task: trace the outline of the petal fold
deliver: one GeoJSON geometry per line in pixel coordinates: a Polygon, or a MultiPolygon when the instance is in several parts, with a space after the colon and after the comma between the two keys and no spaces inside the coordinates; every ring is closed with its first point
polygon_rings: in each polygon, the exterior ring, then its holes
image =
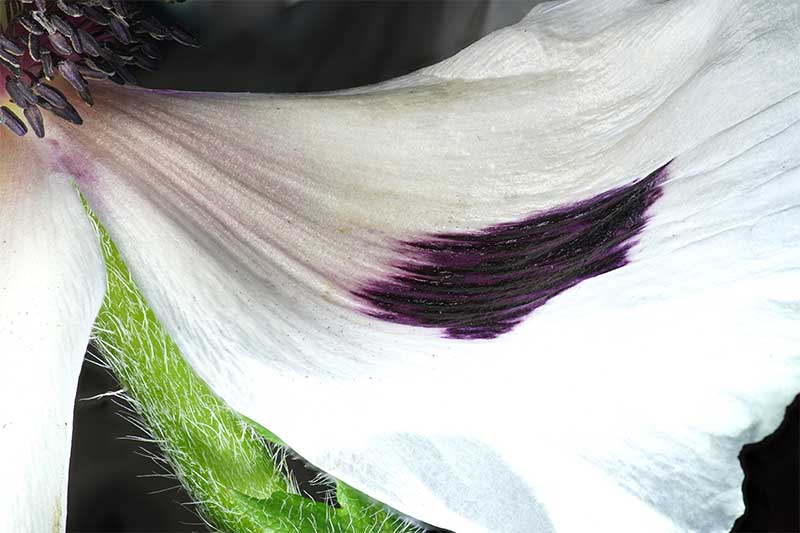
{"type": "Polygon", "coordinates": [[[34,143],[12,137],[8,131],[0,134],[3,156],[0,160],[0,363],[3,377],[0,398],[0,531],[34,533],[65,530],[67,479],[72,431],[73,408],[78,377],[93,322],[101,303],[105,287],[105,272],[95,233],[69,177],[49,173],[34,143]]]}
{"type": "Polygon", "coordinates": [[[145,297],[193,367],[232,407],[266,427],[320,468],[386,503],[421,520],[456,531],[588,531],[603,523],[615,531],[727,531],[742,510],[738,449],[776,427],[784,407],[800,389],[800,247],[800,102],[800,7],[795,1],[616,1],[602,3],[575,1],[540,5],[518,25],[496,32],[441,64],[384,84],[317,96],[210,95],[102,88],[83,128],[56,133],[52,166],[72,173],[115,242],[145,297]],[[572,206],[634,183],[668,163],[643,227],[626,245],[625,260],[559,291],[508,330],[492,339],[449,338],[434,328],[387,321],[365,309],[357,289],[377,278],[392,281],[409,269],[401,244],[453,233],[475,239],[483,230],[572,206]]]}

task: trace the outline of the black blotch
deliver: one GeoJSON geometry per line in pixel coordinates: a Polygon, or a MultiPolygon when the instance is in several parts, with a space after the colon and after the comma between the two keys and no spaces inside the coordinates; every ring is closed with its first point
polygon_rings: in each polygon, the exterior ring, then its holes
{"type": "Polygon", "coordinates": [[[476,232],[434,234],[422,240],[400,242],[397,249],[402,261],[394,265],[395,272],[387,279],[370,281],[352,293],[366,304],[365,312],[371,316],[400,324],[443,329],[447,337],[465,339],[482,339],[493,338],[509,331],[533,311],[561,292],[587,279],[626,265],[628,252],[646,221],[645,212],[661,194],[660,184],[666,174],[665,165],[643,179],[578,203],[541,213],[519,221],[495,225],[476,232]]]}

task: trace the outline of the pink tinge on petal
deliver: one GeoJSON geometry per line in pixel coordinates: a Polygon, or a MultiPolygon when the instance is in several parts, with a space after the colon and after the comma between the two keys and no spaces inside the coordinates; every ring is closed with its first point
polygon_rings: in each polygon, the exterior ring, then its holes
{"type": "Polygon", "coordinates": [[[16,138],[8,131],[1,131],[0,138],[3,156],[0,160],[0,375],[4,379],[0,394],[0,532],[63,532],[66,522],[66,495],[73,408],[79,372],[94,321],[105,291],[105,269],[96,235],[70,179],[65,175],[51,173],[41,154],[39,144],[16,138]]]}

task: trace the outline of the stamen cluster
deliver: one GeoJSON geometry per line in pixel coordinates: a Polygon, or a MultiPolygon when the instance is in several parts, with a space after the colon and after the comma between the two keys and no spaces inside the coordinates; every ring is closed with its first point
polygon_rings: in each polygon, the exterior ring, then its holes
{"type": "MultiPolygon", "coordinates": [[[[156,43],[165,40],[172,40],[187,46],[199,46],[198,41],[184,30],[175,26],[168,27],[144,12],[138,3],[126,0],[10,0],[5,4],[7,26],[0,33],[0,70],[6,70],[5,87],[11,101],[21,109],[27,123],[38,137],[44,137],[44,123],[41,108],[76,125],[82,124],[82,117],[61,91],[47,82],[60,77],[69,83],[86,105],[93,105],[88,80],[110,80],[119,84],[136,84],[136,79],[130,71],[131,66],[154,71],[160,56],[156,43]]],[[[7,106],[0,106],[0,122],[21,137],[29,130],[25,122],[7,106]]]]}

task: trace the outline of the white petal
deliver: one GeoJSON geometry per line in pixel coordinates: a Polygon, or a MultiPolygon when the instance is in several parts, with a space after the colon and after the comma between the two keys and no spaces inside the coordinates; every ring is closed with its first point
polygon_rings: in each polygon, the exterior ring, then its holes
{"type": "Polygon", "coordinates": [[[742,512],[738,448],[772,430],[800,383],[798,343],[800,238],[800,127],[800,7],[795,1],[620,1],[599,3],[576,1],[542,5],[517,26],[492,35],[448,61],[399,80],[341,94],[290,97],[210,95],[102,89],[86,126],[59,136],[57,164],[72,170],[119,247],[142,291],[191,364],[230,405],[272,430],[319,467],[414,517],[457,531],[586,531],[613,524],[614,531],[723,531],[742,512]],[[511,331],[491,340],[447,339],[437,330],[382,322],[366,315],[351,291],[367,281],[394,273],[396,239],[413,241],[431,233],[475,230],[581,200],[640,178],[673,158],[666,183],[627,266],[585,281],[551,299],[511,331]]]}
{"type": "Polygon", "coordinates": [[[3,383],[0,392],[0,531],[31,533],[64,531],[66,521],[66,495],[74,400],[79,372],[93,323],[105,290],[105,271],[97,240],[78,195],[67,176],[48,175],[37,153],[36,140],[12,138],[12,133],[4,131],[0,136],[3,155],[0,159],[0,363],[2,367],[3,383]]]}

